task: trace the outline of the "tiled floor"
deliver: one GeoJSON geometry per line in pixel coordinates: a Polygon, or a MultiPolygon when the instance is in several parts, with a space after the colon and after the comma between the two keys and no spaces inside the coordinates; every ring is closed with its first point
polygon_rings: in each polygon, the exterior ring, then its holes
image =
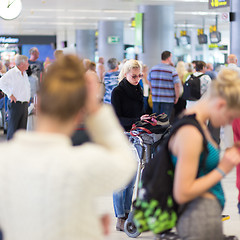
{"type": "MultiPolygon", "coordinates": [[[[227,235],[236,235],[239,239],[240,240],[240,216],[237,211],[238,211],[236,206],[237,204],[237,196],[238,192],[235,185],[236,177],[235,168],[231,173],[224,178],[222,182],[223,184],[224,189],[226,198],[226,203],[225,208],[222,214],[226,214],[230,215],[230,220],[225,221],[223,222],[224,232],[227,235]]],[[[113,208],[112,211],[112,216],[111,230],[110,235],[105,239],[108,240],[122,240],[131,239],[123,232],[119,232],[115,231],[115,224],[116,220],[113,214],[113,208]]],[[[152,240],[154,239],[153,233],[152,235],[150,232],[142,234],[137,238],[139,239],[152,240]]],[[[5,140],[7,136],[2,134],[2,130],[0,130],[0,142],[5,140]]],[[[107,204],[112,205],[112,201],[111,197],[107,197],[109,198],[106,198],[106,202],[103,204],[107,204]]]]}

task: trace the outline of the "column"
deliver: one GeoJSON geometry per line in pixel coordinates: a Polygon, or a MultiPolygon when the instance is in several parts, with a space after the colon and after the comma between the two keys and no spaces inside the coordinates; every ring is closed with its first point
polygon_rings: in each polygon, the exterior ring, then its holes
{"type": "MultiPolygon", "coordinates": [[[[191,61],[196,60],[202,60],[204,59],[200,59],[200,55],[204,55],[204,50],[200,51],[197,51],[196,46],[199,45],[198,40],[197,34],[197,30],[196,29],[192,29],[187,31],[189,34],[191,38],[191,61]]],[[[204,48],[203,45],[199,46],[203,49],[204,48]]]]}
{"type": "Polygon", "coordinates": [[[174,45],[174,7],[171,5],[139,5],[139,12],[144,14],[143,17],[143,53],[139,53],[139,59],[150,68],[155,65],[161,62],[161,53],[166,50],[173,52],[174,45]]]}
{"type": "Polygon", "coordinates": [[[240,62],[240,24],[240,1],[238,0],[233,0],[229,2],[231,3],[230,9],[231,7],[231,12],[233,12],[235,17],[234,17],[233,21],[230,22],[230,53],[236,55],[238,60],[238,66],[240,62]]]}
{"type": "Polygon", "coordinates": [[[74,29],[67,29],[67,41],[68,53],[71,54],[76,54],[76,30],[74,29]]]}
{"type": "Polygon", "coordinates": [[[57,32],[56,36],[57,40],[57,49],[61,49],[63,48],[62,43],[63,41],[67,41],[66,36],[66,31],[64,30],[58,29],[57,32]]]}
{"type": "Polygon", "coordinates": [[[95,61],[95,30],[76,30],[76,50],[79,57],[83,58],[87,58],[91,60],[91,61],[95,61]]]}
{"type": "Polygon", "coordinates": [[[100,57],[104,57],[106,63],[108,59],[115,57],[113,58],[115,58],[120,61],[122,61],[124,57],[124,48],[123,39],[124,25],[123,21],[99,21],[98,26],[98,33],[99,31],[98,38],[98,56],[100,57]]]}

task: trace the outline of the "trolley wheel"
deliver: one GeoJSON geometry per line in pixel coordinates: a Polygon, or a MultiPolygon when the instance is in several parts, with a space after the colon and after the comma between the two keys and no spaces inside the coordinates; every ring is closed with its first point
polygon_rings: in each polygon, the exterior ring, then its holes
{"type": "Polygon", "coordinates": [[[140,232],[138,232],[137,228],[134,223],[133,220],[133,212],[130,212],[128,218],[125,222],[124,227],[124,231],[129,237],[133,238],[137,238],[140,234],[140,232]]]}

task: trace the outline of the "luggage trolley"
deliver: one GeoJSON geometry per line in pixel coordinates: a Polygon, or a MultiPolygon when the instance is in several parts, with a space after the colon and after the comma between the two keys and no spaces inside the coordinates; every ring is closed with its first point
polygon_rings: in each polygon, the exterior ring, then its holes
{"type": "MultiPolygon", "coordinates": [[[[139,189],[138,187],[141,179],[142,173],[146,163],[147,163],[154,157],[154,153],[161,144],[163,140],[167,137],[169,133],[171,128],[170,123],[162,129],[162,133],[143,133],[139,134],[137,133],[133,137],[130,132],[125,132],[125,134],[129,140],[132,144],[138,160],[138,165],[136,178],[134,190],[133,195],[133,202],[137,198],[139,189]]],[[[134,211],[130,211],[128,218],[125,222],[124,227],[124,231],[130,238],[137,238],[141,233],[137,229],[133,221],[134,211]]],[[[174,232],[170,232],[166,237],[164,233],[159,236],[156,236],[156,240],[165,239],[180,239],[174,232]]],[[[238,238],[234,236],[224,236],[224,240],[238,240],[238,238]]],[[[227,215],[222,215],[222,221],[229,220],[231,216],[227,215]]]]}
{"type": "MultiPolygon", "coordinates": [[[[139,188],[138,188],[141,178],[142,172],[145,166],[145,164],[149,162],[153,156],[155,151],[168,134],[171,128],[170,123],[163,128],[161,133],[143,133],[139,134],[137,133],[132,136],[130,132],[125,132],[125,134],[134,147],[138,160],[138,165],[137,172],[134,189],[133,196],[133,202],[137,197],[139,188]]],[[[131,211],[128,216],[127,220],[125,222],[124,227],[124,231],[129,237],[134,238],[138,237],[140,234],[137,229],[133,221],[133,217],[134,213],[135,212],[131,211]]]]}

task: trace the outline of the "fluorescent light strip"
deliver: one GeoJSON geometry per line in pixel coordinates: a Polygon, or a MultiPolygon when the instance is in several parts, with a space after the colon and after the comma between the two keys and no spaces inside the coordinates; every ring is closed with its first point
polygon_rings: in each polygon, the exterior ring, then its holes
{"type": "Polygon", "coordinates": [[[115,20],[119,18],[115,17],[57,17],[57,19],[74,19],[72,20],[76,19],[91,20],[97,20],[101,19],[105,20],[103,19],[110,20],[115,20]]]}
{"type": "Polygon", "coordinates": [[[82,12],[86,13],[84,12],[89,13],[124,13],[128,14],[131,13],[135,13],[138,11],[132,10],[113,10],[115,9],[109,10],[105,9],[101,10],[97,10],[83,9],[70,9],[66,11],[69,12],[82,12]]]}
{"type": "Polygon", "coordinates": [[[25,9],[25,11],[38,12],[64,12],[67,10],[63,9],[25,9]]]}
{"type": "Polygon", "coordinates": [[[189,27],[193,28],[196,27],[200,27],[203,25],[193,24],[174,24],[174,27],[185,27],[189,28],[189,27]]]}
{"type": "Polygon", "coordinates": [[[78,9],[70,9],[66,11],[69,12],[83,12],[96,13],[100,13],[103,11],[99,10],[89,10],[85,9],[87,10],[80,9],[82,10],[78,9]]]}
{"type": "Polygon", "coordinates": [[[190,11],[186,12],[175,11],[175,14],[180,15],[219,15],[223,13],[220,12],[204,12],[198,11],[194,12],[190,11]]]}
{"type": "Polygon", "coordinates": [[[68,23],[64,22],[24,22],[24,24],[33,25],[96,25],[96,23],[76,23],[70,22],[68,23]]]}
{"type": "Polygon", "coordinates": [[[117,10],[111,9],[113,10],[109,9],[110,10],[106,9],[103,9],[102,12],[107,13],[137,13],[137,11],[133,10],[117,10]]]}
{"type": "Polygon", "coordinates": [[[174,2],[193,2],[197,3],[201,2],[202,3],[206,3],[210,1],[208,0],[174,0],[174,2]]]}
{"type": "Polygon", "coordinates": [[[88,17],[74,16],[76,17],[72,16],[56,16],[58,17],[52,16],[30,16],[32,15],[24,17],[27,19],[55,19],[55,18],[59,19],[63,19],[80,20],[115,20],[120,18],[114,17],[88,17]]]}
{"type": "MultiPolygon", "coordinates": [[[[186,2],[201,3],[206,3],[210,1],[208,0],[173,0],[170,2],[186,2]]],[[[152,0],[150,1],[159,2],[166,2],[166,0],[152,0]]]]}
{"type": "Polygon", "coordinates": [[[131,13],[135,13],[138,11],[132,10],[125,10],[109,9],[94,9],[96,10],[90,9],[67,9],[69,10],[61,9],[25,9],[24,11],[41,12],[73,12],[91,13],[120,13],[124,14],[124,13],[128,14],[131,13]]]}

